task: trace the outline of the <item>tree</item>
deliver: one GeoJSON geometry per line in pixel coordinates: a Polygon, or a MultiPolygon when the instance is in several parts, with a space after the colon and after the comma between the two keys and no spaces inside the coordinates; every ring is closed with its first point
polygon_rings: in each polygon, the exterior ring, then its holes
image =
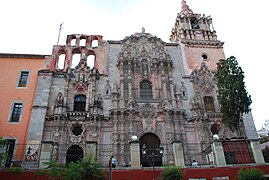
{"type": "MultiPolygon", "coordinates": [[[[4,148],[0,148],[0,168],[3,167],[7,156],[6,149],[4,148]]],[[[8,143],[9,142],[1,137],[0,138],[0,146],[5,147],[6,147],[6,146],[8,143]]]]}
{"type": "Polygon", "coordinates": [[[52,179],[64,179],[77,180],[90,179],[103,180],[105,179],[105,175],[101,168],[101,164],[99,163],[94,155],[90,153],[88,153],[82,160],[75,162],[71,162],[67,164],[64,164],[58,163],[54,161],[45,162],[44,164],[48,166],[45,169],[37,170],[36,174],[39,175],[44,176],[42,175],[47,175],[52,179]]]}
{"type": "Polygon", "coordinates": [[[215,74],[215,77],[217,81],[218,91],[218,100],[221,106],[221,112],[223,115],[223,120],[224,124],[232,130],[238,130],[240,121],[242,114],[250,112],[251,96],[247,92],[245,88],[244,79],[244,73],[238,63],[235,57],[233,56],[228,58],[220,60],[217,64],[217,70],[215,74]]]}
{"type": "Polygon", "coordinates": [[[260,170],[255,168],[250,168],[252,169],[240,169],[237,175],[238,180],[265,180],[266,178],[264,177],[265,173],[264,172],[260,170]]]}
{"type": "Polygon", "coordinates": [[[163,171],[162,171],[160,176],[160,180],[179,180],[183,179],[184,175],[183,169],[181,167],[175,166],[165,166],[163,171]]]}

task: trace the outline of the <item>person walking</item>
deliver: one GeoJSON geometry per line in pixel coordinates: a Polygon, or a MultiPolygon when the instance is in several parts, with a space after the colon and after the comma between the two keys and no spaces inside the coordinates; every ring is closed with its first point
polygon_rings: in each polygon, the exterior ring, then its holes
{"type": "Polygon", "coordinates": [[[116,159],[113,155],[111,159],[112,167],[113,168],[115,168],[117,163],[116,159]]]}

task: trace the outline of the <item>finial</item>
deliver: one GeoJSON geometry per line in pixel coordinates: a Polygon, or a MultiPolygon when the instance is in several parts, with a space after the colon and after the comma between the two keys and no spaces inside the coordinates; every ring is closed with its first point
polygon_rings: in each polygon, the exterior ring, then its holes
{"type": "Polygon", "coordinates": [[[193,14],[193,11],[190,9],[185,0],[182,0],[181,5],[181,13],[179,14],[186,15],[193,14]]]}
{"type": "Polygon", "coordinates": [[[145,34],[145,28],[143,26],[141,30],[143,34],[144,32],[145,34]]]}

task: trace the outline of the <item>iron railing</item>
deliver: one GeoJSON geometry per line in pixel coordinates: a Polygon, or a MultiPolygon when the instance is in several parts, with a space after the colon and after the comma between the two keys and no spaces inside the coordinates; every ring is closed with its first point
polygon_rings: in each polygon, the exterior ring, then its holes
{"type": "MultiPolygon", "coordinates": [[[[50,160],[54,160],[61,163],[64,163],[77,160],[84,157],[89,150],[95,155],[97,159],[104,167],[108,167],[110,158],[111,158],[112,154],[116,159],[119,167],[130,167],[131,159],[130,144],[96,144],[94,143],[90,145],[86,143],[86,144],[77,145],[57,144],[48,143],[49,147],[44,144],[15,144],[13,151],[8,145],[0,147],[0,152],[6,152],[7,156],[5,159],[0,159],[3,163],[5,167],[16,166],[27,168],[38,168],[42,163],[50,160]],[[45,148],[50,147],[49,150],[45,148]]],[[[193,160],[197,161],[199,165],[211,165],[209,155],[213,153],[211,147],[211,143],[182,143],[182,148],[184,153],[184,157],[185,165],[190,167],[193,160]]],[[[226,158],[227,164],[252,163],[253,161],[250,148],[244,149],[232,146],[226,146],[224,142],[224,153],[226,158]],[[237,157],[236,162],[228,158],[232,154],[237,154],[232,157],[237,157]]],[[[158,157],[158,165],[172,165],[175,163],[175,159],[174,152],[172,144],[162,144],[159,146],[163,147],[164,151],[161,158],[158,157]]],[[[150,157],[144,158],[142,156],[142,149],[140,149],[140,159],[143,164],[142,160],[150,162],[144,163],[151,167],[151,161],[152,161],[150,157]]]]}

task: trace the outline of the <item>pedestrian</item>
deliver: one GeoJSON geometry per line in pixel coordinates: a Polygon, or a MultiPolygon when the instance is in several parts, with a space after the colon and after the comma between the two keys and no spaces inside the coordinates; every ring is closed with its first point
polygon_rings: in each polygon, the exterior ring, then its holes
{"type": "Polygon", "coordinates": [[[197,167],[198,165],[198,163],[194,160],[193,159],[192,166],[197,167]]]}
{"type": "Polygon", "coordinates": [[[117,163],[117,162],[114,156],[111,157],[112,168],[115,168],[117,163]]]}

